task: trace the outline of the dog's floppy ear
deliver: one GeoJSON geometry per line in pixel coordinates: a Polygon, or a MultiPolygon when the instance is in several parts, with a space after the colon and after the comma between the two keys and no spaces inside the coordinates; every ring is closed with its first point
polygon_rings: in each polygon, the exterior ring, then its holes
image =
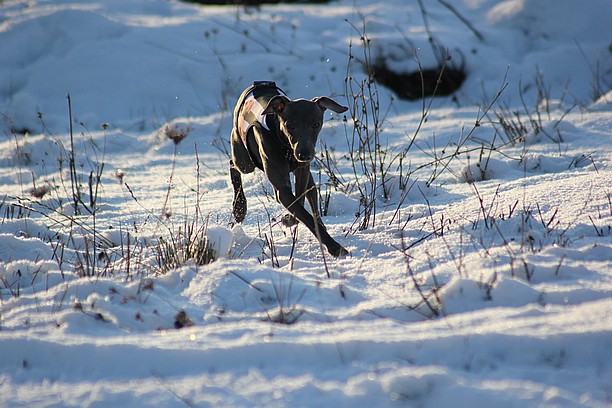
{"type": "Polygon", "coordinates": [[[276,114],[282,113],[285,108],[287,104],[291,102],[286,96],[282,95],[277,95],[272,98],[268,103],[263,112],[263,114],[278,113],[276,114]]]}
{"type": "Polygon", "coordinates": [[[313,102],[317,103],[322,110],[329,109],[337,113],[342,113],[348,110],[348,108],[339,104],[330,98],[326,97],[317,97],[312,99],[313,102]]]}

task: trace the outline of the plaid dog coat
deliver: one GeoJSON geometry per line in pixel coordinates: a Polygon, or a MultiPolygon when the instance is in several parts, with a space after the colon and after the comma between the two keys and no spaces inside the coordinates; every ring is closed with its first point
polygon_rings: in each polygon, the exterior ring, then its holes
{"type": "Polygon", "coordinates": [[[256,81],[253,85],[244,90],[239,98],[234,111],[234,123],[231,140],[232,156],[232,165],[244,174],[252,172],[256,167],[263,170],[263,165],[257,157],[257,152],[250,151],[247,136],[250,129],[254,126],[260,126],[261,131],[268,136],[275,137],[278,125],[273,114],[268,115],[263,113],[269,102],[272,98],[278,95],[286,94],[271,81],[256,81]]]}
{"type": "Polygon", "coordinates": [[[253,86],[249,88],[250,92],[244,101],[238,119],[238,132],[243,144],[247,147],[246,137],[250,128],[259,123],[264,129],[270,131],[268,120],[268,114],[263,113],[269,102],[273,97],[281,94],[279,89],[273,81],[262,81],[260,82],[255,82],[253,86]]]}

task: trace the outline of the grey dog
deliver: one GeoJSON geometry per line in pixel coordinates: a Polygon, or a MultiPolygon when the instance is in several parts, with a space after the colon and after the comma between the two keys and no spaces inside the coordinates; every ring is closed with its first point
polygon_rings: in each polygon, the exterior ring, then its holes
{"type": "Polygon", "coordinates": [[[246,89],[239,98],[234,111],[234,118],[231,140],[232,158],[230,162],[230,174],[234,192],[233,215],[237,223],[243,222],[247,212],[247,203],[242,185],[241,174],[252,173],[256,167],[263,171],[274,188],[276,199],[289,211],[290,215],[283,217],[283,225],[294,225],[299,221],[307,227],[327,249],[331,255],[338,257],[347,255],[348,251],[330,236],[320,217],[318,207],[318,195],[310,169],[310,162],[315,158],[315,147],[323,121],[323,114],[326,108],[338,113],[345,112],[348,108],[340,105],[328,97],[317,97],[310,100],[301,99],[291,100],[272,81],[260,81],[246,89]],[[294,174],[295,194],[291,191],[290,173],[294,174]],[[305,197],[308,200],[312,215],[304,208],[305,197]]]}

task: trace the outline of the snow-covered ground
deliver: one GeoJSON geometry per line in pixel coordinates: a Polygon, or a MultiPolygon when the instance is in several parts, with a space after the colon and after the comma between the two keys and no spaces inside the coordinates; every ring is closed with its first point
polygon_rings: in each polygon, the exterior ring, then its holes
{"type": "Polygon", "coordinates": [[[467,23],[440,2],[404,1],[341,0],[324,5],[241,7],[204,7],[167,0],[0,1],[0,380],[0,407],[86,406],[244,406],[603,407],[612,404],[612,84],[612,4],[607,0],[468,0],[450,3],[467,23]],[[352,253],[339,260],[327,255],[306,228],[286,229],[278,222],[284,213],[261,172],[243,177],[250,210],[243,225],[233,226],[227,152],[233,104],[243,88],[260,79],[273,79],[293,98],[329,95],[363,119],[381,118],[378,134],[370,121],[367,130],[381,148],[361,158],[378,160],[375,195],[370,196],[372,164],[361,167],[351,115],[327,114],[313,173],[328,206],[324,220],[331,234],[352,253]],[[464,64],[468,79],[454,96],[410,102],[393,99],[382,85],[372,99],[359,99],[364,76],[361,35],[370,40],[370,63],[381,57],[396,69],[407,71],[436,64],[427,36],[428,29],[437,44],[449,50],[455,67],[464,64]],[[171,257],[185,253],[185,242],[201,242],[206,235],[216,260],[208,264],[171,257]],[[176,146],[166,135],[187,134],[176,146]],[[375,204],[367,221],[363,203],[375,204]],[[74,191],[79,190],[83,201],[74,205],[74,191]]]}

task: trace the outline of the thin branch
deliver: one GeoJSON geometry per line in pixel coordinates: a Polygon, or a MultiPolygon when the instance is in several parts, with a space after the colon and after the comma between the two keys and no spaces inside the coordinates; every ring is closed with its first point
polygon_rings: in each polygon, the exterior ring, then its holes
{"type": "Polygon", "coordinates": [[[442,4],[444,6],[450,11],[470,29],[479,40],[479,41],[484,42],[484,38],[482,34],[465,18],[451,5],[445,0],[438,0],[438,2],[442,4]]]}

